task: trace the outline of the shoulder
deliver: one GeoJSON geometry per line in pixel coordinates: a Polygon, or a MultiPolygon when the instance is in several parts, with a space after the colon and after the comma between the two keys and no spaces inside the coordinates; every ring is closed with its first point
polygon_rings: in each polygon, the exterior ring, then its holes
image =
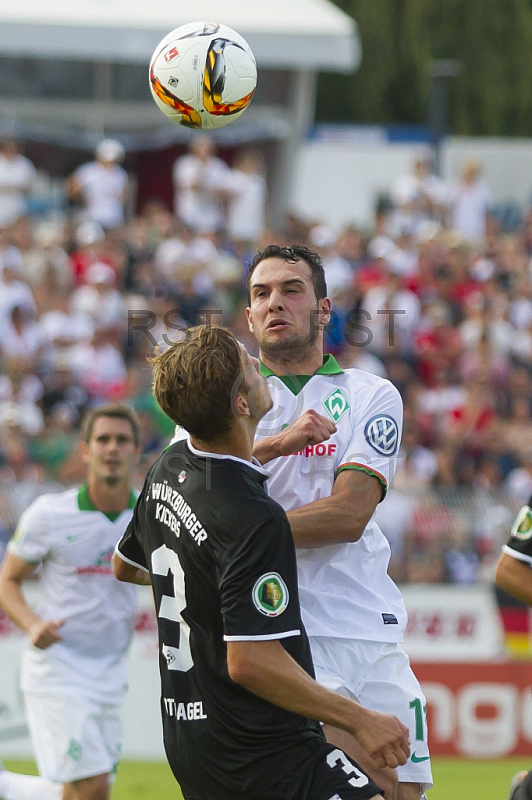
{"type": "Polygon", "coordinates": [[[41,495],[30,504],[23,514],[33,516],[55,514],[60,511],[70,508],[77,508],[78,487],[61,492],[55,493],[46,493],[41,495]]]}
{"type": "Polygon", "coordinates": [[[389,396],[395,398],[402,403],[399,391],[389,379],[361,370],[354,368],[349,368],[344,371],[343,375],[337,376],[340,386],[345,381],[345,385],[353,395],[359,395],[363,397],[367,397],[368,393],[372,396],[389,396]]]}

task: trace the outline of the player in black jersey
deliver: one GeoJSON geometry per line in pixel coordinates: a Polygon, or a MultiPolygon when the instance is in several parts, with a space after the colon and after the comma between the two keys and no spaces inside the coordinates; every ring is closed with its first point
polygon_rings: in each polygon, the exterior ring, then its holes
{"type": "Polygon", "coordinates": [[[211,325],[189,329],[186,341],[175,344],[153,359],[155,396],[166,414],[189,431],[189,439],[172,444],[150,469],[130,525],[114,552],[113,567],[118,579],[145,583],[151,580],[158,616],[164,740],[168,760],[187,800],[359,800],[381,796],[378,788],[342,750],[326,743],[317,719],[333,724],[354,734],[381,766],[404,764],[409,753],[407,729],[395,717],[375,713],[316,684],[307,637],[300,616],[294,546],[290,528],[282,507],[268,497],[265,487],[267,473],[251,456],[256,425],[272,404],[267,384],[229,330],[211,325]]]}
{"type": "Polygon", "coordinates": [[[511,530],[510,538],[504,546],[495,569],[495,582],[502,589],[511,594],[524,603],[532,606],[532,573],[530,569],[532,565],[532,496],[526,505],[522,507],[518,513],[511,530]]]}
{"type": "MultiPolygon", "coordinates": [[[[532,606],[532,497],[529,498],[528,504],[522,507],[518,513],[511,530],[510,538],[504,546],[495,569],[495,581],[498,587],[512,595],[525,604],[532,606]]],[[[532,800],[532,771],[519,771],[512,779],[508,800],[532,800]]]]}

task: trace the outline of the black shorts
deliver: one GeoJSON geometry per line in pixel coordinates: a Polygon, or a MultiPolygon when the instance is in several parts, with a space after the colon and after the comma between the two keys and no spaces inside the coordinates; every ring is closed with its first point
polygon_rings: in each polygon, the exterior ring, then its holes
{"type": "MultiPolygon", "coordinates": [[[[285,800],[367,800],[383,792],[358,765],[358,764],[340,749],[331,744],[324,742],[318,752],[311,760],[307,761],[305,768],[298,770],[297,776],[292,778],[292,785],[284,796],[285,800]]],[[[281,796],[274,795],[270,800],[281,800],[281,796]]]]}
{"type": "MultiPolygon", "coordinates": [[[[263,792],[259,792],[255,797],[246,797],[246,800],[368,800],[383,792],[356,763],[340,749],[324,741],[316,753],[281,781],[263,792]]],[[[216,796],[209,797],[189,792],[182,786],[183,797],[187,800],[220,800],[216,796]]]]}

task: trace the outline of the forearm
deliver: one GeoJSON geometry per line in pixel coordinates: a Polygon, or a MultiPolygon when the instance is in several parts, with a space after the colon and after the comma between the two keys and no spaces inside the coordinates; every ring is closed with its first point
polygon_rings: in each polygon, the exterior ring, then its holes
{"type": "Polygon", "coordinates": [[[115,576],[119,581],[133,583],[139,585],[151,585],[151,580],[148,572],[140,568],[126,562],[115,552],[112,558],[112,568],[115,576]]]}
{"type": "Polygon", "coordinates": [[[23,630],[27,632],[42,621],[40,617],[32,611],[26,602],[19,582],[11,579],[2,580],[0,587],[0,604],[9,617],[23,630]]]}
{"type": "Polygon", "coordinates": [[[234,679],[251,692],[271,703],[293,713],[338,727],[356,736],[365,710],[361,706],[342,696],[328,691],[311,678],[291,657],[282,647],[279,642],[275,641],[267,648],[272,651],[272,657],[248,661],[236,673],[234,679]]]}
{"type": "Polygon", "coordinates": [[[303,548],[312,548],[357,541],[361,538],[367,523],[366,517],[362,518],[355,508],[346,507],[333,494],[330,497],[321,499],[287,512],[296,547],[303,548]]]}
{"type": "Polygon", "coordinates": [[[502,554],[496,567],[495,578],[497,584],[500,588],[509,593],[525,604],[532,605],[532,570],[528,563],[522,562],[506,554],[502,554]]]}
{"type": "Polygon", "coordinates": [[[263,465],[267,464],[270,461],[283,455],[282,444],[282,434],[278,434],[263,438],[262,440],[255,441],[253,448],[253,456],[263,465]]]}

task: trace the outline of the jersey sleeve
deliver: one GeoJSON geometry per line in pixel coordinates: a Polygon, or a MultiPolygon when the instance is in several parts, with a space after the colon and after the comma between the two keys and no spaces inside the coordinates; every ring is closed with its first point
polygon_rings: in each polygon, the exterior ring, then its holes
{"type": "Polygon", "coordinates": [[[518,513],[511,529],[511,534],[509,539],[502,549],[504,553],[519,560],[527,562],[532,566],[532,496],[527,505],[523,506],[518,513]]]}
{"type": "Polygon", "coordinates": [[[116,546],[115,551],[120,558],[127,563],[144,570],[148,572],[148,567],[144,550],[142,543],[142,520],[144,516],[145,500],[148,485],[147,480],[136,503],[131,520],[123,535],[116,546]]]}
{"type": "Polygon", "coordinates": [[[347,469],[356,469],[378,478],[383,487],[383,499],[395,473],[398,452],[401,440],[403,420],[403,406],[401,397],[397,389],[388,381],[383,381],[369,399],[366,405],[360,410],[354,409],[354,423],[350,440],[340,457],[337,473],[347,469]]]}
{"type": "Polygon", "coordinates": [[[48,511],[48,500],[44,497],[40,497],[31,504],[22,514],[8,547],[9,552],[28,563],[37,564],[43,561],[49,554],[53,548],[54,530],[48,511]]]}
{"type": "Polygon", "coordinates": [[[294,545],[289,523],[285,516],[277,515],[263,522],[241,537],[228,553],[221,572],[220,589],[225,641],[245,641],[279,639],[301,634],[302,630],[297,584],[297,572],[294,545]]]}

